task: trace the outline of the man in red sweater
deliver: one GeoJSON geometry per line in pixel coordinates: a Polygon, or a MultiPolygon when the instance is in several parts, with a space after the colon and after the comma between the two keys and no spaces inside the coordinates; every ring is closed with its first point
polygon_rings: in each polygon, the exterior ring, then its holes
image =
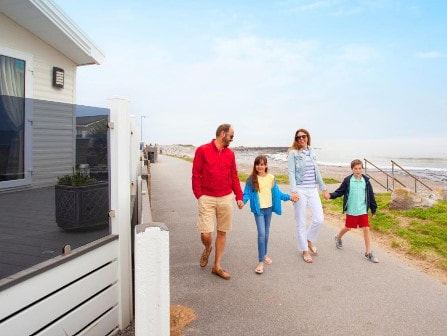
{"type": "Polygon", "coordinates": [[[214,230],[214,220],[217,219],[217,234],[215,244],[215,258],[214,265],[211,272],[227,280],[232,276],[221,267],[221,258],[225,247],[226,239],[226,233],[231,230],[232,222],[232,194],[235,194],[238,207],[242,210],[243,204],[243,196],[237,172],[234,152],[228,148],[234,137],[234,130],[230,124],[221,124],[216,131],[216,138],[209,143],[198,147],[195,154],[192,171],[192,186],[193,192],[198,201],[198,217],[197,228],[201,235],[201,240],[205,248],[200,259],[200,267],[206,267],[212,248],[212,234],[214,230]]]}

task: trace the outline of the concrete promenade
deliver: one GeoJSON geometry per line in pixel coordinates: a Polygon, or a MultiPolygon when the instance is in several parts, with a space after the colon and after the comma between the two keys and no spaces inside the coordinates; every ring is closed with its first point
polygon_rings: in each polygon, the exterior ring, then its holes
{"type": "MultiPolygon", "coordinates": [[[[404,263],[373,244],[373,249],[380,261],[377,265],[363,259],[363,240],[361,236],[347,233],[344,240],[344,250],[337,250],[334,245],[335,227],[324,225],[320,233],[318,242],[319,256],[314,257],[314,264],[305,264],[296,248],[293,209],[291,202],[283,203],[283,216],[274,215],[272,220],[268,254],[273,260],[273,265],[266,265],[263,276],[254,273],[257,262],[257,244],[256,227],[248,204],[240,211],[234,203],[234,220],[232,232],[227,235],[227,244],[222,263],[224,268],[233,275],[228,282],[211,273],[214,249],[207,267],[201,268],[198,263],[203,249],[195,227],[197,216],[197,202],[191,191],[191,163],[182,160],[161,155],[158,162],[151,165],[152,181],[152,213],[154,221],[166,223],[170,231],[171,303],[188,306],[196,310],[197,318],[190,327],[184,330],[185,335],[282,335],[447,335],[447,286],[404,263]]],[[[283,192],[289,192],[288,186],[280,186],[283,192]]]]}

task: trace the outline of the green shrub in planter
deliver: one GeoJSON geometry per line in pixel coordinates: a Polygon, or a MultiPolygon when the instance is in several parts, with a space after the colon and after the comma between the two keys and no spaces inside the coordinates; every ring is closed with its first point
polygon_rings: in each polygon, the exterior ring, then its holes
{"type": "Polygon", "coordinates": [[[82,175],[80,171],[75,171],[75,169],[73,169],[73,174],[69,175],[66,175],[60,178],[58,178],[58,185],[76,186],[80,186],[89,185],[97,183],[97,180],[88,176],[82,175]]]}

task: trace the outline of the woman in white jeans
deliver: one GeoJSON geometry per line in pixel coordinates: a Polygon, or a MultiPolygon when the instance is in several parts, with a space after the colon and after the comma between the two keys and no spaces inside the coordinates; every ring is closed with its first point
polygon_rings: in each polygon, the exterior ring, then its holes
{"type": "Polygon", "coordinates": [[[291,198],[294,202],[294,206],[296,226],[296,237],[298,250],[302,253],[303,259],[307,264],[313,262],[310,252],[314,255],[318,255],[318,248],[314,245],[320,228],[323,223],[324,218],[321,201],[319,196],[318,187],[325,194],[328,192],[322,178],[317,165],[315,156],[310,146],[311,142],[310,133],[304,129],[300,129],[295,132],[294,141],[289,151],[288,160],[288,172],[291,191],[291,198]],[[311,224],[307,227],[307,209],[311,210],[311,224]]]}

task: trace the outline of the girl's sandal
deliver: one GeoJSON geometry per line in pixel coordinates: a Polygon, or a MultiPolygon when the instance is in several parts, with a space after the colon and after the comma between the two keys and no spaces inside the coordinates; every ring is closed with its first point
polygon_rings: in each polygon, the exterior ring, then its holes
{"type": "Polygon", "coordinates": [[[269,257],[265,257],[264,261],[266,265],[267,264],[269,265],[272,264],[272,261],[269,257]]]}
{"type": "Polygon", "coordinates": [[[310,255],[304,255],[303,253],[303,260],[307,263],[313,263],[313,261],[310,255]]]}
{"type": "Polygon", "coordinates": [[[258,265],[255,270],[255,273],[259,274],[263,274],[264,270],[263,268],[263,264],[258,264],[258,265]]]}

